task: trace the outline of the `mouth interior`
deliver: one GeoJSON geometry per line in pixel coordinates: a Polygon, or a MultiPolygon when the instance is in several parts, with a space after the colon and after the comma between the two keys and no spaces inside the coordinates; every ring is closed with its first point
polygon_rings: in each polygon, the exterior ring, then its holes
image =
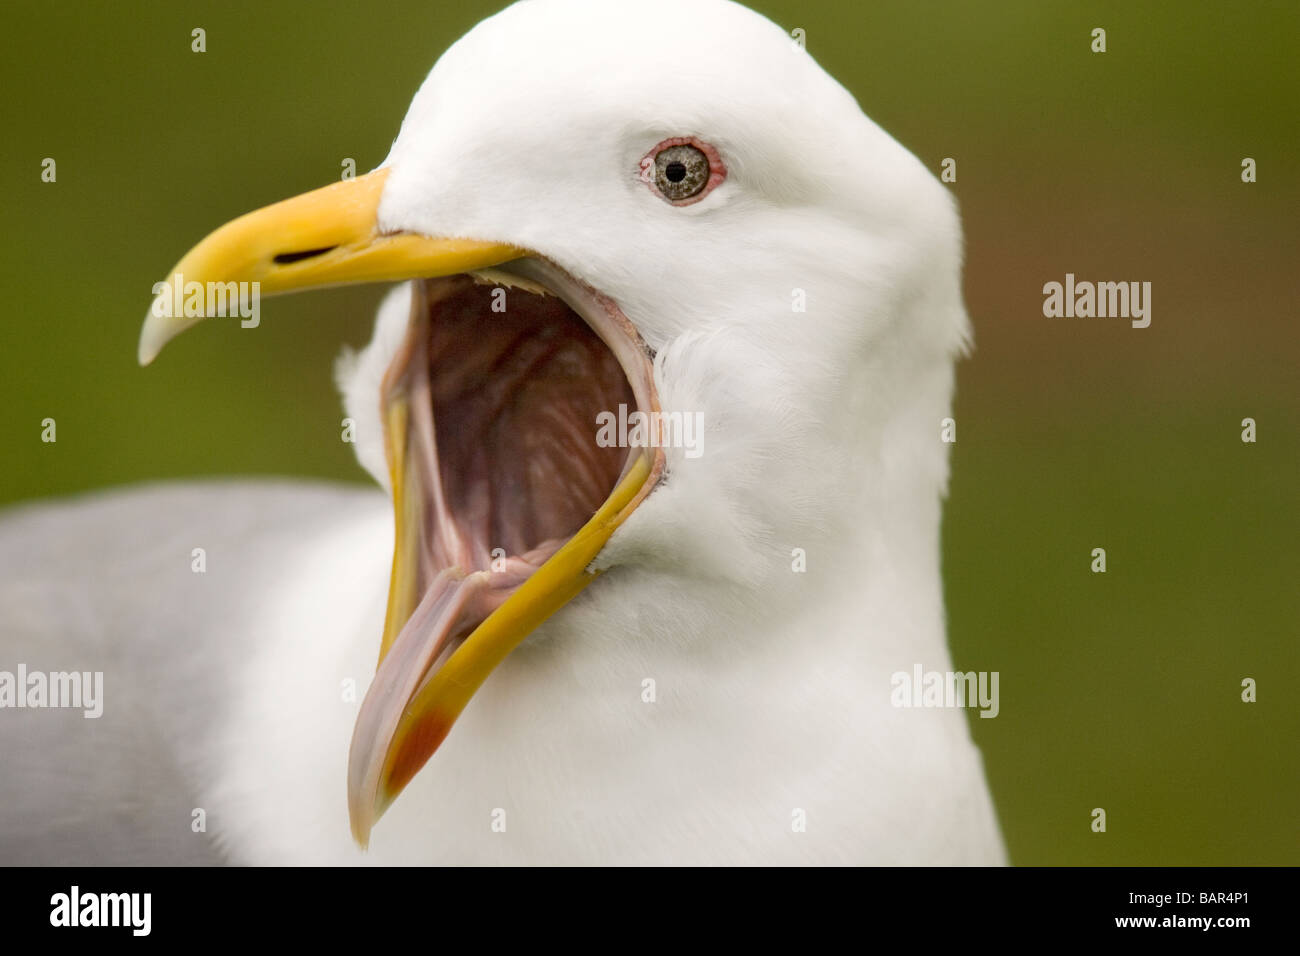
{"type": "Polygon", "coordinates": [[[409,700],[482,622],[575,534],[607,500],[637,450],[597,445],[597,413],[637,404],[634,391],[615,353],[585,320],[558,296],[457,276],[416,282],[408,334],[385,378],[382,401],[386,410],[398,404],[406,410],[395,420],[385,413],[390,455],[398,448],[400,462],[390,461],[400,475],[398,549],[388,615],[402,626],[385,653],[357,725],[376,722],[367,732],[390,733],[397,718],[392,702],[409,700]],[[413,569],[399,576],[399,563],[413,569]]]}
{"type": "Polygon", "coordinates": [[[557,296],[475,282],[465,276],[448,280],[426,280],[423,298],[428,315],[427,345],[420,357],[426,362],[436,465],[429,493],[432,569],[486,570],[501,573],[502,560],[538,566],[591,517],[613,490],[628,456],[628,449],[596,445],[597,413],[635,404],[632,389],[615,356],[581,317],[557,296]]]}

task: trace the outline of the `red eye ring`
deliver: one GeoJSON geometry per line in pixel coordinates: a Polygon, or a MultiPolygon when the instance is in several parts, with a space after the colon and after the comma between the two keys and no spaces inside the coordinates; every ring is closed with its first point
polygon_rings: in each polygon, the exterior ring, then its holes
{"type": "Polygon", "coordinates": [[[656,145],[639,161],[639,178],[662,200],[674,206],[687,206],[700,201],[726,179],[727,170],[717,149],[711,145],[691,136],[667,138],[656,145]],[[685,198],[675,199],[665,195],[656,181],[656,157],[667,148],[685,146],[692,147],[704,155],[708,162],[708,177],[703,187],[696,193],[685,198]]]}

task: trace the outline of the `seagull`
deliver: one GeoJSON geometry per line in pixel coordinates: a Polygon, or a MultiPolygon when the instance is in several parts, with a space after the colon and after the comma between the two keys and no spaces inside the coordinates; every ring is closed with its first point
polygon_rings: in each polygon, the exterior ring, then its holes
{"type": "MultiPolygon", "coordinates": [[[[960,707],[896,707],[891,674],[950,670],[939,554],[955,361],[968,351],[960,221],[951,195],[778,25],[729,0],[524,0],[481,22],[442,55],[416,94],[388,156],[374,171],[250,213],[212,232],[177,263],[176,283],[276,294],[356,282],[392,282],[366,348],[342,355],[336,373],[359,460],[380,488],[249,481],[160,484],[13,510],[0,523],[0,666],[103,672],[103,716],[34,708],[1,711],[0,856],[7,862],[232,862],[246,864],[1003,864],[1005,853],[981,760],[960,707]]],[[[142,364],[207,315],[160,290],[138,340],[142,364]]]]}

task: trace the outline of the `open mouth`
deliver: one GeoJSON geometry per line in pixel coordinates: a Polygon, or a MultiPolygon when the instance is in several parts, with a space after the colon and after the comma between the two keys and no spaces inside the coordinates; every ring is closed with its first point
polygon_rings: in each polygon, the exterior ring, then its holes
{"type": "MultiPolygon", "coordinates": [[[[519,643],[595,578],[589,567],[610,537],[657,485],[665,464],[657,439],[632,448],[602,447],[596,417],[626,407],[652,417],[658,412],[650,353],[635,328],[615,303],[543,257],[497,242],[380,228],[380,206],[389,170],[383,168],[246,214],[210,234],[181,259],[171,274],[176,283],[247,283],[263,296],[345,283],[414,280],[408,330],[383,380],[379,401],[395,509],[395,552],[378,671],[360,711],[349,754],[348,799],[353,835],[364,846],[376,821],[437,748],[484,679],[519,643]]],[[[139,359],[147,365],[169,340],[205,317],[178,313],[160,291],[140,333],[139,359]]]]}
{"type": "MultiPolygon", "coordinates": [[[[350,756],[349,799],[358,840],[436,750],[460,708],[424,705],[437,681],[464,647],[467,661],[489,651],[479,628],[584,529],[621,488],[634,490],[631,508],[651,489],[664,464],[659,449],[603,447],[596,441],[597,414],[623,406],[649,412],[657,408],[648,353],[632,325],[613,304],[543,259],[523,258],[483,273],[421,280],[413,283],[411,314],[405,338],[384,377],[381,405],[397,522],[396,551],[379,669],[357,719],[350,756]]],[[[494,663],[527,635],[514,630],[508,647],[492,648],[494,663]]]]}

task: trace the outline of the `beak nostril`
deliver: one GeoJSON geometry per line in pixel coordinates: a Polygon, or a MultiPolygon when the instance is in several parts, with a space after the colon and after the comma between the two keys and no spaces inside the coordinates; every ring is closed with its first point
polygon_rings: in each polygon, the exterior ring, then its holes
{"type": "Polygon", "coordinates": [[[275,255],[273,260],[275,264],[289,264],[321,255],[332,250],[338,246],[331,246],[314,249],[287,253],[283,253],[275,255]]]}

